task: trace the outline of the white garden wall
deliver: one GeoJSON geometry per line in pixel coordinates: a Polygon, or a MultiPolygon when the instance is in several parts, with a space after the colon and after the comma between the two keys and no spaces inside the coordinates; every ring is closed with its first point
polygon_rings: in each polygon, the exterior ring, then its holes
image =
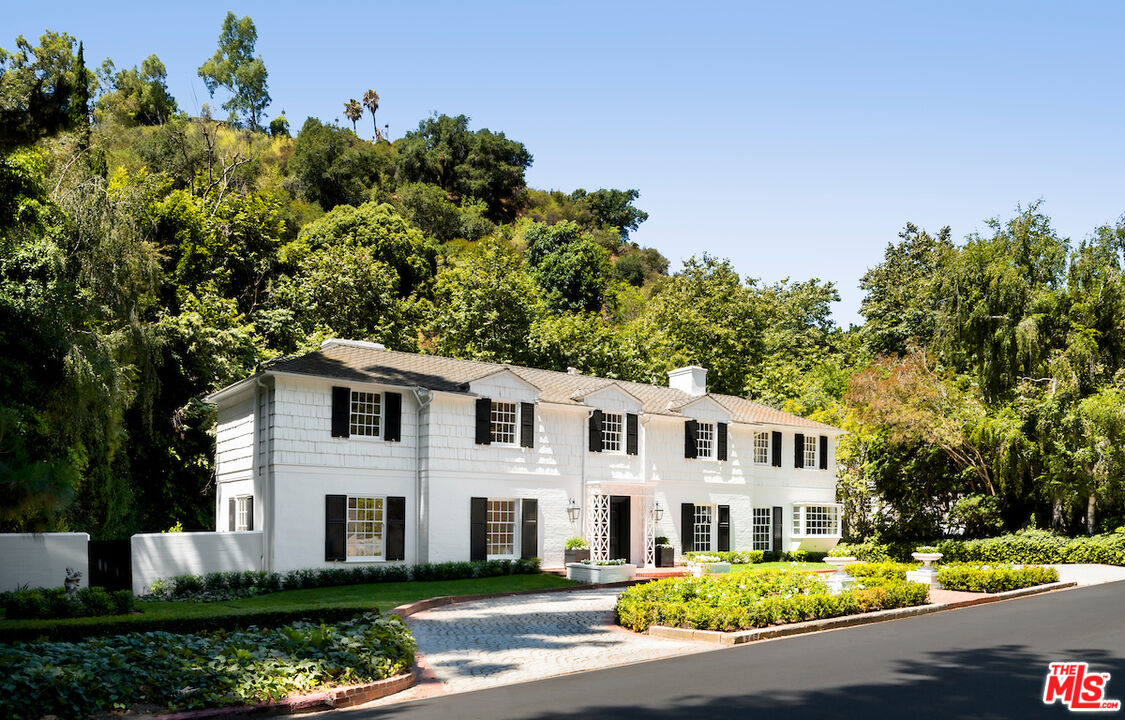
{"type": "Polygon", "coordinates": [[[82,573],[81,586],[88,586],[88,549],[89,535],[85,533],[48,533],[42,534],[20,533],[0,533],[0,591],[8,591],[24,585],[31,587],[63,587],[66,576],[66,569],[71,568],[82,573]]]}
{"type": "Polygon", "coordinates": [[[199,532],[139,534],[131,538],[133,592],[139,595],[147,592],[155,580],[178,575],[198,575],[220,571],[249,571],[262,569],[262,533],[258,531],[244,532],[199,532]]]}

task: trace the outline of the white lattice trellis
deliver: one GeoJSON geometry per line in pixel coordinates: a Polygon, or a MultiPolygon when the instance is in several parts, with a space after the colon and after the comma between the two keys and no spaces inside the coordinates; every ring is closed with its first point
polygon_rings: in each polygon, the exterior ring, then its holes
{"type": "Polygon", "coordinates": [[[590,544],[591,560],[609,560],[610,508],[610,495],[592,490],[588,491],[586,516],[587,520],[587,534],[590,544]]]}
{"type": "Polygon", "coordinates": [[[655,534],[656,530],[655,511],[655,497],[652,495],[647,495],[642,496],[642,501],[644,524],[644,535],[645,567],[655,567],[655,534]]]}

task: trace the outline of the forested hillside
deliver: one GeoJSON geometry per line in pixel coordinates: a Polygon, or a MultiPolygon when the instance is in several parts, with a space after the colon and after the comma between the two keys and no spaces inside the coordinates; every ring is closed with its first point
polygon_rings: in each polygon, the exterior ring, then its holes
{"type": "MultiPolygon", "coordinates": [[[[670,276],[665,256],[630,239],[646,218],[638,189],[552,190],[526,186],[531,149],[500,131],[473,127],[467,116],[434,115],[391,143],[378,128],[379,95],[365,87],[341,101],[348,127],[310,117],[292,130],[284,117],[271,117],[267,62],[255,54],[251,19],[227,15],[213,56],[200,47],[200,76],[228,115],[187,116],[167,90],[164,67],[156,54],[125,70],[107,60],[92,72],[77,39],[49,32],[0,55],[0,490],[0,530],[72,529],[104,539],[171,527],[208,528],[213,521],[213,413],[201,398],[272,358],[307,351],[329,336],[374,340],[398,349],[664,383],[666,370],[694,362],[709,368],[709,386],[842,426],[851,432],[841,447],[841,490],[852,536],[937,535],[945,517],[972,535],[1035,524],[1074,532],[1115,527],[1125,517],[1125,345],[1124,224],[1097,229],[1078,244],[1059,237],[1037,203],[961,243],[945,228],[935,235],[909,225],[865,278],[864,326],[843,330],[831,320],[834,284],[813,279],[763,284],[702,252],[670,276]]],[[[684,247],[706,247],[706,238],[688,238],[684,247]]]]}

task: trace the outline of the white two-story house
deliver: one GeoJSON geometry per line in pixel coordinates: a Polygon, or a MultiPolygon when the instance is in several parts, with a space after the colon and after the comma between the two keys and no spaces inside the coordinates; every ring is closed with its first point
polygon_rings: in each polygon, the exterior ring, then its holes
{"type": "Polygon", "coordinates": [[[840,430],[736,397],[707,393],[705,368],[687,367],[670,372],[668,388],[583,375],[393,351],[368,342],[329,340],[317,352],[278,361],[207,398],[217,406],[216,523],[218,531],[254,530],[263,532],[263,568],[276,571],[343,563],[422,562],[540,556],[545,567],[561,567],[567,537],[585,536],[595,559],[625,558],[639,565],[653,564],[655,537],[667,536],[678,551],[831,549],[840,537],[841,510],[836,502],[835,449],[840,430]]]}

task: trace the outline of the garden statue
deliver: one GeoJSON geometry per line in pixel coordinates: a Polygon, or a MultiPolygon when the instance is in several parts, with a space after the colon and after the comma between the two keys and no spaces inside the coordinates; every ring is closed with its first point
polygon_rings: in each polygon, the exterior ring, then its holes
{"type": "Polygon", "coordinates": [[[82,573],[71,568],[66,568],[66,576],[64,584],[65,591],[68,597],[74,597],[77,593],[80,586],[82,573]]]}

